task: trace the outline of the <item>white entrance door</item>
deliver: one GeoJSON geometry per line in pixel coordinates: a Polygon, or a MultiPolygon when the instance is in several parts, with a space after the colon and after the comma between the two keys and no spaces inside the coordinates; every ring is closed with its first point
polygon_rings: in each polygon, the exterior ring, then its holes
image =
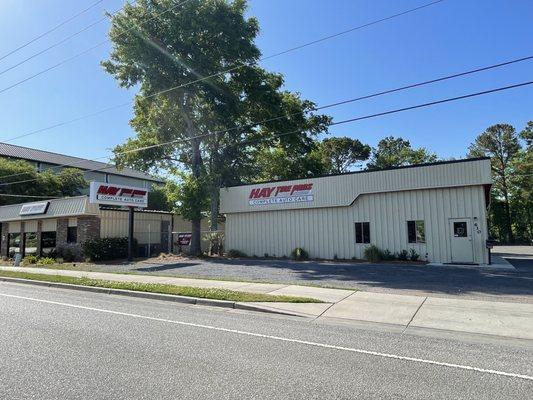
{"type": "Polygon", "coordinates": [[[450,219],[451,243],[452,263],[473,263],[473,249],[471,223],[470,218],[461,218],[459,219],[450,219]]]}

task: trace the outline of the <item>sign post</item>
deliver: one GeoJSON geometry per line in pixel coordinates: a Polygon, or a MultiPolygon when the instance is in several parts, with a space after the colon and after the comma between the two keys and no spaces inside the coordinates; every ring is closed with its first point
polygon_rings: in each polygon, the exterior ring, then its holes
{"type": "Polygon", "coordinates": [[[148,205],[148,191],[142,188],[104,183],[94,181],[90,183],[90,202],[93,203],[128,207],[128,260],[130,263],[133,259],[134,249],[134,214],[135,208],[146,208],[148,205]]]}

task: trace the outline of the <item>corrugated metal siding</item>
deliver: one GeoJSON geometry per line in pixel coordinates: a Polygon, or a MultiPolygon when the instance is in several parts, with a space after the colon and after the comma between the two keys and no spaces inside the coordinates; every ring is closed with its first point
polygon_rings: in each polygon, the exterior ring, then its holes
{"type": "Polygon", "coordinates": [[[331,259],[336,256],[341,259],[362,258],[364,250],[367,245],[355,243],[355,222],[370,222],[371,243],[381,248],[396,252],[413,248],[425,259],[436,262],[451,262],[449,218],[475,217],[480,233],[473,233],[474,263],[487,263],[485,245],[487,231],[484,192],[482,185],[464,187],[369,194],[361,195],[351,206],[306,209],[302,210],[281,210],[256,213],[235,213],[227,214],[226,225],[226,249],[238,249],[250,255],[262,256],[266,253],[271,256],[288,256],[295,247],[302,247],[309,251],[311,257],[331,259]],[[425,220],[426,244],[409,244],[407,238],[407,220],[425,220]]]}
{"type": "Polygon", "coordinates": [[[37,228],[38,224],[36,220],[31,220],[33,221],[25,221],[24,226],[24,231],[27,232],[37,232],[37,228]]]}
{"type": "Polygon", "coordinates": [[[310,179],[268,183],[227,188],[223,188],[220,192],[221,202],[221,213],[262,212],[271,210],[306,209],[322,207],[329,207],[348,206],[359,196],[363,194],[433,188],[453,187],[491,184],[490,160],[475,160],[470,161],[431,165],[409,168],[358,173],[310,179]],[[250,191],[255,188],[273,187],[281,185],[290,185],[299,183],[313,183],[314,202],[250,206],[248,203],[250,191]]]}
{"type": "MultiPolygon", "coordinates": [[[[161,221],[172,221],[172,214],[165,214],[136,212],[134,218],[134,236],[137,240],[139,244],[147,244],[149,241],[153,244],[161,242],[161,221]]],[[[112,210],[100,210],[101,220],[101,237],[126,237],[128,234],[128,212],[112,210]]]]}
{"type": "Polygon", "coordinates": [[[45,232],[52,232],[57,230],[57,219],[46,219],[42,221],[42,231],[45,232]]]}

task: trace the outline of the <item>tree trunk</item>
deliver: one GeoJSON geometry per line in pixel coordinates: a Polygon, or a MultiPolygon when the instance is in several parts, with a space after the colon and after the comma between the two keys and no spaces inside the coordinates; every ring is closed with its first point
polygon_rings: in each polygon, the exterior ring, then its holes
{"type": "MultiPolygon", "coordinates": [[[[191,220],[191,235],[190,254],[194,256],[200,255],[202,251],[201,246],[201,219],[202,218],[191,220]]],[[[201,168],[202,160],[200,150],[200,139],[191,139],[192,153],[192,163],[191,167],[193,176],[197,179],[199,179],[201,175],[201,168]]],[[[190,125],[188,130],[192,133],[189,137],[193,137],[194,131],[190,125]]]]}
{"type": "Polygon", "coordinates": [[[211,194],[210,223],[210,230],[213,231],[218,231],[218,227],[219,205],[219,189],[218,185],[213,185],[212,189],[211,190],[211,194]]]}

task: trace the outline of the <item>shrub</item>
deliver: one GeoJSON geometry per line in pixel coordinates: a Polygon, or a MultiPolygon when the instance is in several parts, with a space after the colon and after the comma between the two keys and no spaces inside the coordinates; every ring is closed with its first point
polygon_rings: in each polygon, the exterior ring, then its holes
{"type": "Polygon", "coordinates": [[[381,260],[382,258],[382,253],[380,249],[376,246],[375,245],[371,245],[364,250],[364,256],[368,261],[372,262],[376,262],[381,260]]]}
{"type": "Polygon", "coordinates": [[[387,249],[388,250],[384,250],[381,255],[383,260],[392,261],[390,260],[395,260],[396,257],[394,253],[387,249]]]}
{"type": "Polygon", "coordinates": [[[415,249],[411,248],[409,252],[409,257],[411,261],[415,261],[419,260],[420,256],[420,255],[415,249]]]}
{"type": "Polygon", "coordinates": [[[298,247],[291,252],[291,259],[298,261],[305,260],[309,259],[309,255],[307,251],[305,249],[298,247]]]}
{"type": "Polygon", "coordinates": [[[209,242],[209,254],[214,255],[212,254],[217,254],[221,255],[223,253],[224,233],[225,232],[217,231],[212,231],[214,232],[209,232],[204,235],[203,239],[209,242]]]}
{"type": "Polygon", "coordinates": [[[243,258],[247,257],[247,254],[239,250],[234,249],[230,249],[227,254],[228,257],[233,258],[243,258]]]}
{"type": "Polygon", "coordinates": [[[48,257],[44,257],[40,259],[39,259],[37,263],[39,265],[50,265],[55,263],[56,262],[54,258],[48,257]]]}
{"type": "Polygon", "coordinates": [[[398,259],[402,261],[404,261],[408,260],[408,254],[407,250],[401,250],[398,254],[398,259]]]}
{"type": "Polygon", "coordinates": [[[25,265],[37,264],[39,257],[35,255],[31,254],[24,257],[23,262],[24,266],[25,265]]]}
{"type": "Polygon", "coordinates": [[[57,258],[62,258],[66,262],[70,262],[79,261],[83,260],[83,250],[79,244],[62,244],[57,247],[57,258]]]}
{"type": "MultiPolygon", "coordinates": [[[[128,249],[128,237],[119,237],[117,238],[96,238],[87,240],[83,245],[83,251],[86,257],[87,257],[92,261],[97,261],[118,259],[127,257],[128,249]]],[[[137,249],[137,242],[134,240],[134,249],[137,249]]]]}

